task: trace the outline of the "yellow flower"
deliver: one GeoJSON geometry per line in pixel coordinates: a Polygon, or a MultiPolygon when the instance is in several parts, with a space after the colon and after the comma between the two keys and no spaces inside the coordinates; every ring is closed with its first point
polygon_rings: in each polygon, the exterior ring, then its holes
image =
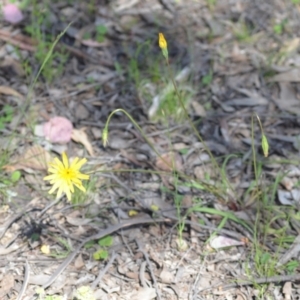
{"type": "Polygon", "coordinates": [[[163,34],[164,33],[159,33],[159,46],[162,50],[167,48],[167,42],[163,34]]]}
{"type": "Polygon", "coordinates": [[[53,185],[49,192],[51,194],[58,189],[57,198],[58,198],[64,193],[66,194],[69,201],[71,200],[71,193],[74,193],[74,185],[82,191],[86,192],[85,188],[82,184],[81,180],[89,180],[89,175],[83,174],[78,170],[88,161],[84,158],[80,160],[77,156],[70,165],[69,160],[65,152],[62,155],[62,162],[57,158],[55,158],[53,163],[49,163],[48,172],[53,174],[44,177],[44,180],[49,181],[51,185],[53,185]]]}

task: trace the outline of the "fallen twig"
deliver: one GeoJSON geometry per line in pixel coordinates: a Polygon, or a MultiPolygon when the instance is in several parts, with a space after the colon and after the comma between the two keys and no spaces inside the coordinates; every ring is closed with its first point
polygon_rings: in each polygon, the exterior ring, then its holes
{"type": "MultiPolygon", "coordinates": [[[[161,295],[159,290],[158,287],[157,281],[150,262],[149,258],[147,254],[142,247],[138,240],[136,240],[136,243],[138,247],[138,251],[139,251],[143,254],[146,261],[149,267],[150,272],[154,285],[158,299],[161,299],[161,295]]],[[[143,287],[145,287],[144,285],[143,287]]],[[[143,273],[144,275],[144,272],[143,273]]]]}
{"type": "Polygon", "coordinates": [[[44,290],[45,289],[51,285],[56,279],[66,268],[72,261],[79,252],[84,245],[91,240],[94,240],[99,239],[103,237],[119,230],[123,228],[129,227],[134,225],[145,224],[161,222],[170,222],[170,220],[165,218],[156,219],[152,219],[143,217],[143,218],[134,219],[130,219],[124,222],[111,226],[108,228],[102,231],[83,240],[78,246],[63,262],[57,269],[50,278],[43,286],[44,290]]]}
{"type": "Polygon", "coordinates": [[[28,286],[29,279],[30,267],[27,260],[26,259],[25,269],[25,273],[22,287],[17,299],[18,300],[24,299],[23,298],[23,296],[26,290],[27,284],[28,286]]]}
{"type": "Polygon", "coordinates": [[[114,261],[116,259],[117,255],[114,251],[110,259],[103,270],[101,271],[97,277],[93,282],[91,286],[91,289],[94,290],[99,283],[100,283],[102,278],[106,273],[114,261]]]}
{"type": "Polygon", "coordinates": [[[206,292],[209,290],[215,289],[224,290],[237,287],[250,285],[259,284],[271,283],[280,282],[284,282],[300,280],[300,274],[295,274],[291,275],[282,275],[270,277],[255,278],[252,280],[245,280],[241,282],[237,282],[229,284],[221,284],[204,289],[199,292],[203,293],[201,292],[206,292]]]}

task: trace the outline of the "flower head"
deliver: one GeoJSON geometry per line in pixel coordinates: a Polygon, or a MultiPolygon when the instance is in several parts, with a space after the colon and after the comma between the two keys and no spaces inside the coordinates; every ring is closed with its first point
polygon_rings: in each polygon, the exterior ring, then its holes
{"type": "Polygon", "coordinates": [[[159,39],[158,37],[159,47],[161,48],[163,56],[168,60],[168,53],[167,42],[163,34],[164,33],[159,33],[159,39]]]}
{"type": "Polygon", "coordinates": [[[159,33],[159,46],[162,50],[167,48],[167,42],[163,34],[164,33],[159,33]]]}
{"type": "Polygon", "coordinates": [[[80,160],[77,156],[70,165],[69,160],[65,152],[62,155],[62,162],[57,158],[54,159],[54,162],[49,164],[48,172],[53,174],[44,177],[44,180],[49,181],[51,185],[53,185],[49,192],[51,194],[58,189],[57,198],[58,198],[64,193],[66,194],[69,201],[71,200],[71,193],[74,193],[74,185],[79,189],[86,193],[85,187],[82,184],[81,180],[89,180],[89,175],[82,174],[79,170],[85,164],[87,160],[84,158],[80,160]]]}

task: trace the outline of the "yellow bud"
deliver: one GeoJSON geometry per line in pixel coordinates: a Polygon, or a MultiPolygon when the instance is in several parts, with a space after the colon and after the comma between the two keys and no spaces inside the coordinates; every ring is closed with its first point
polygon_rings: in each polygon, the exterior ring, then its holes
{"type": "Polygon", "coordinates": [[[151,206],[151,210],[154,211],[154,212],[159,210],[159,207],[157,205],[153,204],[151,206]]]}
{"type": "Polygon", "coordinates": [[[162,50],[167,48],[167,42],[163,34],[164,33],[159,33],[159,46],[162,50]]]}
{"type": "Polygon", "coordinates": [[[128,213],[129,216],[132,217],[137,215],[139,213],[135,210],[129,210],[128,213]]]}
{"type": "Polygon", "coordinates": [[[108,131],[106,127],[103,129],[102,136],[102,142],[104,147],[106,147],[108,143],[108,131]]]}
{"type": "Polygon", "coordinates": [[[265,135],[263,133],[262,135],[262,139],[261,143],[263,151],[265,157],[268,157],[269,150],[269,146],[268,141],[265,135]]]}

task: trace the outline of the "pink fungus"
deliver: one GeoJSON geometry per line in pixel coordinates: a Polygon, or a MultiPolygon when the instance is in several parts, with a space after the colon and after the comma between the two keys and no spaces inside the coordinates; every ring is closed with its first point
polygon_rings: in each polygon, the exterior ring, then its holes
{"type": "Polygon", "coordinates": [[[71,140],[71,136],[73,128],[73,126],[71,122],[67,119],[63,117],[52,117],[48,122],[44,124],[43,129],[44,134],[46,138],[47,139],[51,142],[54,143],[58,143],[63,144],[67,143],[71,140]]]}

